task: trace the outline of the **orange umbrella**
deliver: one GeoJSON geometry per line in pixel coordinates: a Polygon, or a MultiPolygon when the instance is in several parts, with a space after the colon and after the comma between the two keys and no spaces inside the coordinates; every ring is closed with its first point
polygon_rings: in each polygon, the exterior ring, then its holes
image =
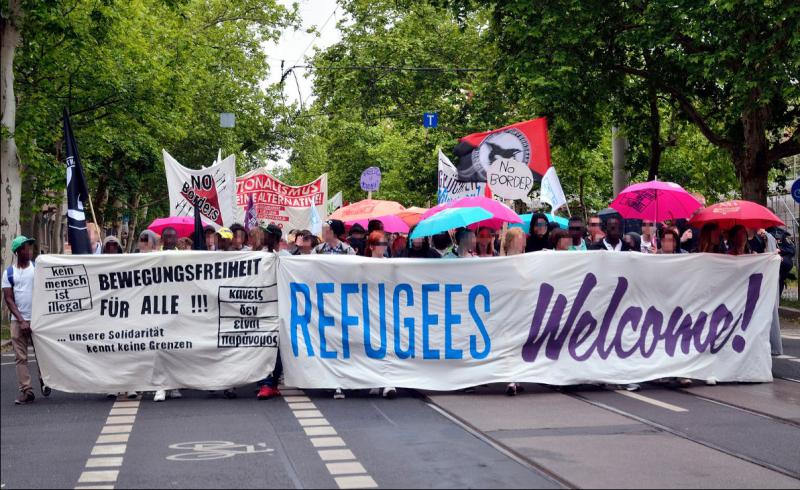
{"type": "Polygon", "coordinates": [[[397,215],[406,210],[402,205],[394,201],[372,200],[366,199],[338,209],[328,217],[331,219],[335,219],[347,222],[367,219],[371,219],[389,215],[397,215]]]}
{"type": "Polygon", "coordinates": [[[415,207],[411,207],[400,213],[396,215],[401,218],[407,225],[412,226],[416,225],[422,218],[422,214],[429,210],[427,208],[415,207]]]}

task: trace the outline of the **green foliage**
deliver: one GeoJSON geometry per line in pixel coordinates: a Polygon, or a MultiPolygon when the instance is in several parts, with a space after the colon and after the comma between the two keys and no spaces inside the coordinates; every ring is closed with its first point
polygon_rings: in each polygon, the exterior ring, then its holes
{"type": "Polygon", "coordinates": [[[261,90],[259,83],[267,76],[268,67],[261,43],[279,37],[280,31],[295,22],[295,14],[271,0],[192,0],[170,1],[149,0],[63,1],[42,2],[24,1],[21,28],[23,40],[15,58],[16,90],[19,98],[16,138],[23,167],[24,202],[34,203],[28,210],[57,197],[64,184],[61,114],[64,107],[70,109],[78,145],[100,221],[118,220],[126,207],[136,196],[142,206],[152,202],[150,215],[168,214],[161,148],[166,149],[189,167],[211,164],[221,146],[227,153],[236,153],[243,169],[272,154],[277,145],[270,117],[279,110],[276,93],[261,90]],[[235,112],[238,121],[235,129],[219,129],[219,112],[235,112]]]}

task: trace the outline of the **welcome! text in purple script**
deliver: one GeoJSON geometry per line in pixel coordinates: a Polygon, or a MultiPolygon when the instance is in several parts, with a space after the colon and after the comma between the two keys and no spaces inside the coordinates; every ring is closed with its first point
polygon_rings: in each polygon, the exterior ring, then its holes
{"type": "Polygon", "coordinates": [[[564,322],[563,317],[569,302],[563,294],[558,294],[553,302],[555,288],[547,283],[542,283],[527,340],[522,350],[523,361],[535,363],[543,348],[545,357],[557,361],[565,347],[570,356],[577,361],[585,361],[595,355],[604,360],[613,354],[622,360],[637,353],[644,358],[649,358],[660,348],[673,358],[679,345],[683,355],[708,352],[716,355],[732,338],[731,347],[739,354],[745,349],[746,341],[742,335],[734,335],[739,327],[744,332],[748,327],[759,299],[763,274],[754,274],[749,277],[744,310],[734,320],[734,313],[723,302],[711,312],[701,311],[685,312],[680,306],[663,313],[654,306],[647,307],[629,306],[612,326],[612,322],[628,289],[628,279],[618,277],[616,287],[605,313],[585,310],[584,305],[597,284],[597,277],[591,273],[586,275],[564,322]],[[639,336],[631,346],[629,334],[624,347],[622,339],[627,329],[639,336]],[[545,324],[545,317],[552,304],[552,308],[545,324]],[[601,313],[602,321],[597,325],[601,313]]]}

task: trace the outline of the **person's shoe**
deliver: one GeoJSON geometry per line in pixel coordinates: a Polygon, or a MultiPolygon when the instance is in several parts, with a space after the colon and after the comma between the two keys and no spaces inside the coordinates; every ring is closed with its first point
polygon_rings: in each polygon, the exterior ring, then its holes
{"type": "Polygon", "coordinates": [[[40,386],[41,392],[44,397],[48,397],[51,395],[52,391],[50,387],[44,384],[44,380],[40,379],[40,386]]]}
{"type": "Polygon", "coordinates": [[[516,396],[517,394],[517,385],[514,383],[509,383],[506,389],[506,395],[509,396],[516,396]]]}
{"type": "Polygon", "coordinates": [[[119,394],[113,393],[108,393],[106,396],[107,399],[112,400],[116,400],[118,395],[119,394]]]}
{"type": "Polygon", "coordinates": [[[680,387],[684,388],[688,387],[692,385],[692,381],[691,379],[683,378],[679,378],[678,383],[680,387]]]}
{"type": "Polygon", "coordinates": [[[472,394],[476,393],[477,390],[476,387],[470,387],[463,390],[463,393],[468,394],[472,394]]]}
{"type": "Polygon", "coordinates": [[[31,403],[35,400],[35,397],[32,390],[29,390],[21,394],[15,401],[15,405],[23,405],[31,403]]]}
{"type": "Polygon", "coordinates": [[[717,379],[713,377],[711,377],[706,380],[706,385],[711,386],[715,386],[717,383],[717,379]]]}
{"type": "Polygon", "coordinates": [[[382,390],[382,396],[385,398],[392,400],[396,398],[397,394],[397,390],[393,387],[387,387],[382,390]]]}
{"type": "Polygon", "coordinates": [[[381,393],[381,389],[377,388],[371,388],[369,391],[369,396],[379,396],[381,393]]]}
{"type": "Polygon", "coordinates": [[[166,397],[166,391],[164,390],[157,390],[154,395],[153,401],[156,402],[161,402],[165,401],[166,397]]]}
{"type": "Polygon", "coordinates": [[[233,388],[228,389],[224,390],[223,394],[226,399],[236,399],[238,396],[233,388]]]}
{"type": "Polygon", "coordinates": [[[130,391],[132,392],[127,392],[126,397],[129,399],[134,399],[138,398],[138,393],[135,391],[130,391]]]}
{"type": "Polygon", "coordinates": [[[264,400],[281,395],[280,391],[276,388],[266,385],[262,385],[259,390],[257,394],[257,399],[264,400]]]}
{"type": "Polygon", "coordinates": [[[183,397],[179,389],[172,389],[174,390],[170,390],[169,395],[170,398],[178,399],[183,397]]]}
{"type": "Polygon", "coordinates": [[[632,383],[627,385],[626,385],[625,389],[630,392],[635,392],[640,390],[641,388],[640,384],[632,383]]]}
{"type": "Polygon", "coordinates": [[[337,388],[334,393],[333,398],[334,399],[344,399],[345,397],[345,395],[343,391],[339,388],[337,388]]]}

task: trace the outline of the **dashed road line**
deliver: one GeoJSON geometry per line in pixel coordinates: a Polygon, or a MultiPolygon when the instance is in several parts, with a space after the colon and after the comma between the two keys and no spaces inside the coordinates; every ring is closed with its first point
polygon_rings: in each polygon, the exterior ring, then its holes
{"type": "Polygon", "coordinates": [[[284,393],[284,399],[322,460],[339,488],[344,489],[378,488],[377,484],[346,444],[312,401],[302,390],[288,388],[280,390],[284,393]]]}
{"type": "Polygon", "coordinates": [[[102,488],[113,489],[119,474],[119,469],[123,463],[124,455],[127,449],[127,444],[140,404],[140,400],[124,400],[118,399],[113,405],[110,411],[105,424],[92,449],[85,465],[85,469],[80,475],[76,489],[97,489],[102,488]]]}
{"type": "Polygon", "coordinates": [[[681,413],[688,412],[688,410],[681,407],[664,402],[642,395],[638,393],[631,392],[624,390],[617,390],[616,393],[626,396],[630,398],[634,399],[668,410],[675,412],[681,413]]]}

